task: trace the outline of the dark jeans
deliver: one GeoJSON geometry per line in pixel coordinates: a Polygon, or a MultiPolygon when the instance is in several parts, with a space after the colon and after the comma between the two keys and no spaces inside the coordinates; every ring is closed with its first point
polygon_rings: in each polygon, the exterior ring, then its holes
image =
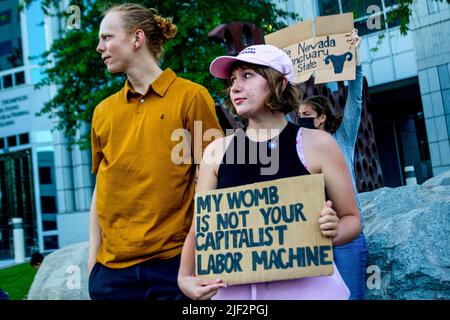
{"type": "Polygon", "coordinates": [[[362,232],[359,237],[347,244],[341,246],[337,246],[333,248],[334,261],[343,279],[350,291],[350,300],[364,300],[365,296],[365,290],[366,284],[365,280],[366,272],[366,265],[368,252],[365,237],[362,232]]]}
{"type": "Polygon", "coordinates": [[[118,269],[109,268],[97,262],[89,275],[89,293],[92,300],[187,300],[180,290],[177,283],[177,277],[180,261],[180,255],[171,259],[146,261],[126,268],[118,269]]]}

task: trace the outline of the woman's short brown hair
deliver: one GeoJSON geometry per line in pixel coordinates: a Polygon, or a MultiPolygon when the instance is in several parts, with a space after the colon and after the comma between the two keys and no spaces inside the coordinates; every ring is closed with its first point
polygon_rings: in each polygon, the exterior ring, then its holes
{"type": "MultiPolygon", "coordinates": [[[[301,90],[293,84],[285,81],[285,75],[269,67],[238,61],[230,67],[228,79],[230,79],[234,70],[239,69],[249,69],[253,70],[267,80],[270,91],[264,102],[264,109],[272,113],[279,112],[286,114],[296,109],[303,95],[301,90]]],[[[233,111],[236,111],[230,100],[229,101],[231,86],[230,82],[227,92],[228,99],[227,104],[233,107],[233,111]]]]}
{"type": "Polygon", "coordinates": [[[152,8],[148,9],[141,5],[130,3],[125,3],[127,4],[115,5],[109,8],[105,11],[104,16],[111,12],[120,12],[125,30],[131,34],[138,29],[141,29],[144,33],[146,37],[146,44],[150,52],[158,62],[164,50],[163,46],[167,41],[175,36],[177,32],[177,28],[175,24],[173,24],[170,18],[164,18],[157,14],[157,10],[152,8]]]}

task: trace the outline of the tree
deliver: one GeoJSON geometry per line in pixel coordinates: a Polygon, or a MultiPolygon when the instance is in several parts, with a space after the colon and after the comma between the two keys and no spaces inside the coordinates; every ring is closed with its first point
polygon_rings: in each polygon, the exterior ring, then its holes
{"type": "MultiPolygon", "coordinates": [[[[78,29],[66,30],[60,39],[55,40],[50,50],[43,55],[44,60],[43,64],[49,66],[46,70],[46,78],[39,83],[37,88],[54,83],[58,89],[56,96],[45,104],[39,115],[47,114],[58,121],[55,129],[62,130],[71,141],[87,146],[89,142],[89,134],[85,135],[79,139],[75,139],[77,131],[83,123],[90,123],[95,105],[122,87],[125,79],[123,75],[111,75],[106,69],[99,55],[95,50],[98,42],[98,30],[102,17],[102,12],[112,1],[98,0],[79,0],[70,4],[79,6],[81,14],[81,21],[78,29]]],[[[162,16],[171,16],[179,31],[177,36],[168,42],[162,62],[162,68],[170,67],[181,76],[203,85],[208,88],[214,97],[218,97],[224,88],[223,83],[212,78],[209,74],[209,64],[215,56],[227,53],[224,47],[207,39],[207,33],[220,24],[235,21],[245,21],[254,23],[268,33],[285,27],[280,18],[296,18],[296,15],[278,9],[272,1],[252,0],[192,0],[188,1],[170,0],[134,1],[148,7],[155,7],[162,16]]],[[[48,14],[57,7],[59,0],[42,0],[42,8],[48,14]]],[[[66,21],[69,17],[66,12],[57,12],[59,16],[66,21]]],[[[25,0],[28,4],[34,0],[25,0]]]]}

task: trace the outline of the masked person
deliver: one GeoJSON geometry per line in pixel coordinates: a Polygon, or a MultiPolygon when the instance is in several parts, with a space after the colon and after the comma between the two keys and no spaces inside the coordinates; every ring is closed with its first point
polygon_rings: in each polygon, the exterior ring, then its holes
{"type": "MultiPolygon", "coordinates": [[[[208,146],[200,166],[197,192],[238,186],[246,184],[304,175],[322,173],[325,179],[326,193],[329,199],[322,210],[319,222],[322,234],[331,238],[335,246],[351,242],[360,232],[360,219],[353,194],[350,174],[346,166],[344,158],[337,144],[330,134],[317,130],[303,129],[303,144],[304,154],[309,163],[308,170],[302,163],[297,152],[296,136],[300,128],[287,120],[283,116],[298,106],[301,93],[293,83],[293,65],[291,60],[282,50],[270,45],[255,45],[242,50],[237,57],[227,56],[218,57],[211,64],[210,71],[213,76],[229,80],[229,98],[237,114],[248,119],[248,126],[224,138],[217,139],[208,146]],[[264,162],[259,157],[261,148],[267,148],[270,157],[276,153],[277,169],[270,174],[262,174],[262,170],[272,165],[264,162]],[[238,136],[245,137],[241,141],[238,136]]],[[[184,294],[193,299],[348,299],[349,292],[337,270],[331,276],[304,278],[300,279],[243,285],[227,285],[221,280],[204,280],[194,276],[195,264],[195,227],[193,223],[183,248],[178,280],[179,285],[184,294]]]]}
{"type": "MultiPolygon", "coordinates": [[[[348,95],[344,112],[342,117],[335,115],[332,104],[326,96],[315,96],[309,97],[301,102],[298,111],[299,119],[299,125],[306,128],[314,128],[331,133],[335,138],[344,155],[346,162],[351,173],[359,214],[363,220],[361,203],[357,194],[353,165],[355,145],[360,122],[362,105],[362,83],[363,77],[359,57],[359,48],[361,41],[357,34],[357,30],[355,28],[349,38],[350,45],[356,47],[356,75],[355,80],[348,81],[348,95]]],[[[345,282],[349,288],[351,293],[351,299],[358,300],[364,299],[365,293],[365,286],[366,264],[368,252],[365,237],[362,231],[360,235],[350,243],[333,248],[335,262],[345,282]]],[[[303,163],[307,166],[307,162],[303,163]]]]}

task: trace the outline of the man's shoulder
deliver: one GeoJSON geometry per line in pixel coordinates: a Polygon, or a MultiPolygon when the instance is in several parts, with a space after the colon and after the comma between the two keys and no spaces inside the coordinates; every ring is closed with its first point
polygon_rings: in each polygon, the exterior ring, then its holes
{"type": "Polygon", "coordinates": [[[120,90],[112,94],[104,99],[100,102],[99,102],[95,108],[94,113],[98,113],[103,111],[106,108],[111,105],[116,104],[120,102],[120,99],[123,99],[123,88],[120,89],[120,90]]]}
{"type": "Polygon", "coordinates": [[[187,93],[191,93],[191,94],[195,95],[201,91],[205,92],[209,94],[207,89],[203,86],[202,85],[187,79],[177,76],[173,84],[175,90],[176,88],[177,92],[184,91],[187,93]]]}

